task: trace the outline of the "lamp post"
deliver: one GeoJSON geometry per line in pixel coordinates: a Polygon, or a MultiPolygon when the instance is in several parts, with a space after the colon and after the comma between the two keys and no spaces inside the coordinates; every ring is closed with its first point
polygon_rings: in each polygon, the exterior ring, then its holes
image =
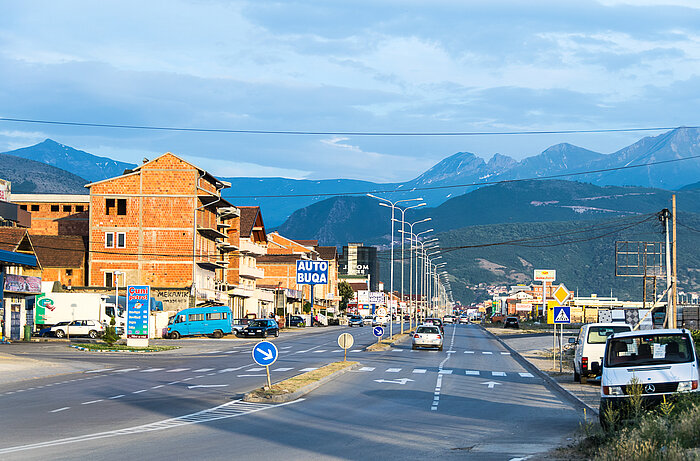
{"type": "MultiPolygon", "coordinates": [[[[401,259],[402,263],[402,273],[401,277],[402,279],[401,298],[403,302],[403,281],[404,275],[403,270],[404,262],[403,248],[406,235],[407,233],[410,239],[413,234],[413,225],[433,220],[430,217],[411,223],[404,221],[402,216],[402,228],[400,231],[402,235],[402,255],[401,259]],[[410,231],[408,232],[404,231],[403,225],[405,224],[409,225],[410,231]]],[[[411,298],[412,286],[412,275],[413,243],[411,239],[411,246],[409,249],[410,258],[409,269],[409,302],[411,298]]],[[[409,329],[412,329],[412,316],[409,315],[409,329]]],[[[402,314],[401,323],[401,331],[403,334],[403,316],[402,314]]],[[[424,232],[429,232],[434,229],[430,229],[424,232]]]]}
{"type": "MultiPolygon", "coordinates": [[[[382,206],[390,207],[392,211],[391,214],[391,233],[390,242],[391,256],[390,279],[390,303],[391,301],[391,296],[393,296],[393,289],[394,253],[393,249],[394,243],[393,239],[394,231],[394,209],[396,208],[396,204],[403,202],[418,201],[422,201],[422,198],[407,199],[399,200],[393,202],[385,198],[378,197],[371,194],[367,194],[367,196],[383,201],[378,204],[382,206]],[[390,205],[385,204],[389,203],[390,205]]],[[[393,337],[393,322],[390,315],[390,336],[393,337]]]]}
{"type": "MultiPolygon", "coordinates": [[[[114,313],[116,318],[119,308],[118,294],[119,288],[119,277],[120,275],[124,275],[125,273],[121,271],[115,271],[113,272],[115,283],[115,298],[114,313]]],[[[127,323],[128,321],[128,310],[127,312],[127,323]]],[[[126,333],[126,327],[124,333],[125,335],[126,333]]],[[[128,322],[126,326],[128,327],[128,322]]]]}
{"type": "Polygon", "coordinates": [[[418,308],[419,304],[418,297],[418,293],[422,291],[419,284],[419,280],[421,280],[419,276],[419,249],[418,245],[420,244],[422,250],[426,244],[437,244],[438,239],[434,238],[420,243],[419,237],[420,235],[433,231],[433,229],[430,229],[419,233],[413,234],[416,244],[415,246],[416,250],[416,259],[415,286],[416,292],[415,305],[416,307],[414,311],[416,327],[418,324],[418,308]]]}
{"type": "MultiPolygon", "coordinates": [[[[420,292],[422,298],[424,299],[426,294],[425,285],[426,264],[427,262],[426,248],[429,249],[434,248],[439,246],[438,239],[436,238],[427,241],[421,242],[417,239],[419,234],[416,234],[416,242],[417,240],[416,251],[417,254],[416,259],[416,305],[421,305],[418,301],[418,292],[420,292]],[[422,263],[419,267],[418,254],[422,259],[422,263]],[[418,248],[418,244],[420,244],[420,249],[418,248]],[[418,272],[422,269],[422,273],[418,272]]],[[[420,316],[417,315],[416,321],[416,325],[420,316]]]]}
{"type": "Polygon", "coordinates": [[[426,263],[424,275],[424,282],[426,298],[426,312],[429,308],[432,312],[432,298],[431,300],[432,282],[431,278],[432,276],[432,260],[441,258],[442,256],[438,254],[441,251],[437,250],[429,254],[426,251],[426,263]],[[433,258],[430,257],[434,255],[438,255],[433,258]]]}
{"type": "MultiPolygon", "coordinates": [[[[401,211],[401,229],[400,231],[402,235],[401,242],[401,285],[399,307],[401,302],[404,302],[404,268],[405,264],[404,259],[404,243],[405,239],[404,233],[405,215],[405,211],[409,209],[421,207],[428,205],[424,202],[419,204],[403,208],[397,206],[396,208],[401,211]]],[[[403,335],[403,310],[401,313],[401,332],[403,335]]],[[[432,218],[427,218],[423,221],[429,220],[432,218]]],[[[399,220],[395,218],[391,218],[394,220],[399,220]]]]}

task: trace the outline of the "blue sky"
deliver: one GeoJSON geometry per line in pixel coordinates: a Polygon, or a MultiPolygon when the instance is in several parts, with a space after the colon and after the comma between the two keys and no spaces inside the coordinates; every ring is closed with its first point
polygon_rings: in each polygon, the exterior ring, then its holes
{"type": "MultiPolygon", "coordinates": [[[[362,131],[418,132],[556,130],[698,125],[697,107],[700,102],[700,2],[692,0],[508,1],[250,1],[24,1],[0,0],[0,117],[137,125],[266,130],[362,131]]],[[[487,159],[497,152],[519,159],[537,154],[554,143],[567,142],[604,153],[612,153],[644,136],[638,133],[516,136],[440,137],[289,136],[160,132],[50,126],[0,122],[0,152],[51,139],[92,153],[132,162],[171,151],[221,176],[278,176],[315,179],[342,177],[387,182],[411,179],[454,152],[469,151],[487,159]]]]}

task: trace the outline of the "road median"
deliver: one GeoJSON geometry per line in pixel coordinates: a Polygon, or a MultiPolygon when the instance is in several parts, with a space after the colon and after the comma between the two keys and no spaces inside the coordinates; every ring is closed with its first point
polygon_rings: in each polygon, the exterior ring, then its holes
{"type": "Polygon", "coordinates": [[[397,344],[405,340],[410,337],[415,328],[415,327],[402,333],[397,334],[392,337],[382,340],[376,343],[370,345],[365,348],[366,351],[380,351],[389,350],[392,346],[397,344]]]}
{"type": "Polygon", "coordinates": [[[360,362],[342,361],[332,363],[317,369],[304,373],[274,384],[270,387],[262,387],[245,394],[243,400],[247,402],[264,403],[283,403],[293,401],[305,395],[324,384],[345,373],[360,366],[360,362]]]}

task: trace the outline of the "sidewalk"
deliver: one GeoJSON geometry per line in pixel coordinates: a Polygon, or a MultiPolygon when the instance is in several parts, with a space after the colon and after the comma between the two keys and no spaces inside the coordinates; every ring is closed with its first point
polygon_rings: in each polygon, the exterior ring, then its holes
{"type": "MultiPolygon", "coordinates": [[[[489,327],[483,327],[488,331],[495,335],[497,339],[512,349],[541,372],[548,376],[565,391],[587,407],[592,416],[597,415],[600,399],[600,388],[599,381],[590,381],[586,384],[581,384],[573,380],[573,372],[572,363],[570,358],[564,360],[561,374],[559,370],[559,360],[558,356],[555,364],[552,359],[553,338],[551,333],[518,332],[513,330],[489,327]]],[[[564,341],[568,340],[565,335],[564,341]]]]}

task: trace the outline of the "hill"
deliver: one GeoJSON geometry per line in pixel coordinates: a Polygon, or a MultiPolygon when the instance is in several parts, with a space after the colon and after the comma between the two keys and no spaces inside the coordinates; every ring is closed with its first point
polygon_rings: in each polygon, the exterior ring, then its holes
{"type": "Polygon", "coordinates": [[[47,193],[70,194],[87,194],[88,190],[83,187],[88,181],[81,177],[58,168],[39,162],[7,154],[0,154],[0,178],[12,181],[12,193],[47,193]]]}

